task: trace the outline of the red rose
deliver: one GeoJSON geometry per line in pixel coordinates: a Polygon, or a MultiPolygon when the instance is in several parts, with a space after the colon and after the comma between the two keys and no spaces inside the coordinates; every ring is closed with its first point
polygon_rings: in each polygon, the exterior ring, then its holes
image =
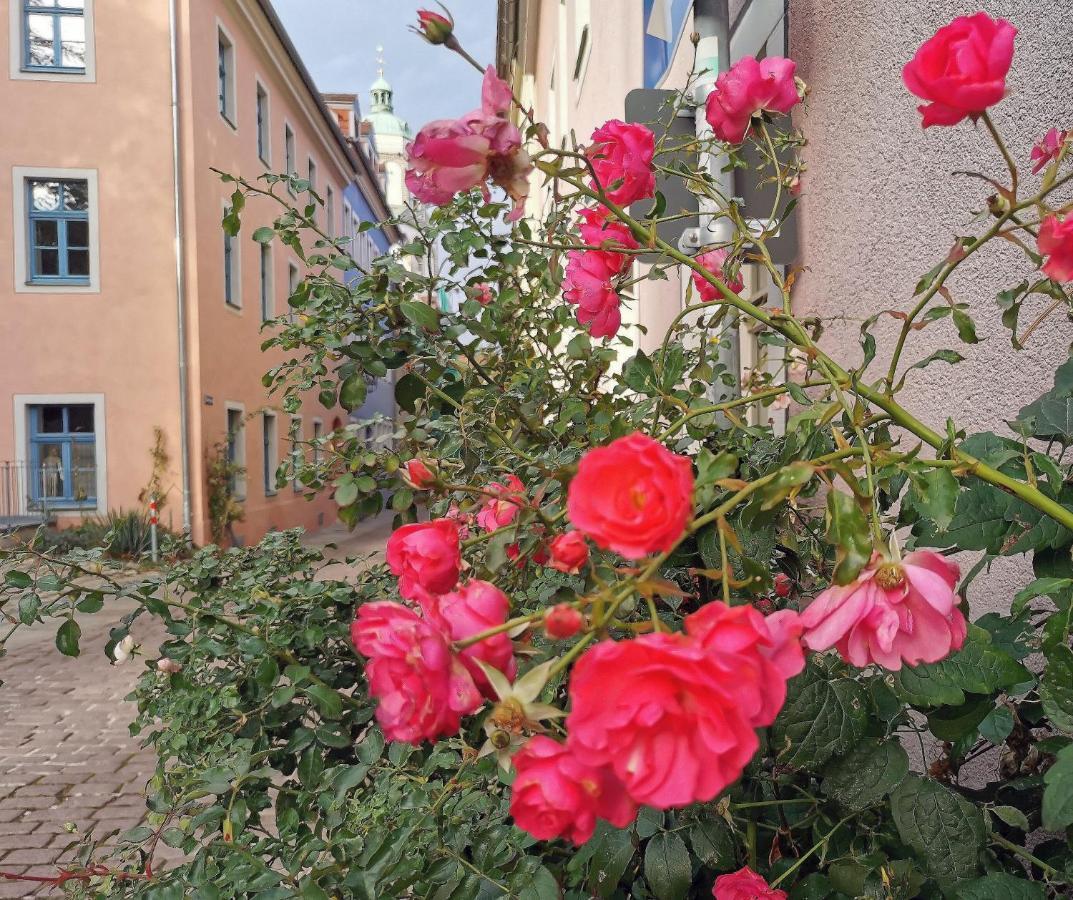
{"type": "Polygon", "coordinates": [[[569,638],[575,634],[583,627],[585,620],[578,610],[568,603],[561,603],[551,607],[544,615],[544,628],[548,637],[559,640],[569,638]]]}
{"type": "Polygon", "coordinates": [[[591,765],[571,752],[569,748],[547,737],[534,735],[512,758],[517,775],[512,786],[510,810],[517,826],[540,840],[564,837],[580,845],[592,836],[598,817],[621,829],[635,819],[637,807],[626,795],[621,784],[608,767],[591,765]]]}
{"type": "Polygon", "coordinates": [[[639,559],[651,553],[670,550],[682,536],[692,514],[693,473],[690,461],[666,449],[663,445],[639,432],[583,454],[568,490],[568,514],[573,525],[603,548],[612,550],[629,559],[639,559]]]}
{"type": "Polygon", "coordinates": [[[713,887],[713,896],[718,900],[787,900],[788,894],[784,891],[772,888],[761,876],[754,872],[746,866],[734,873],[722,875],[717,878],[713,887]]]}
{"type": "Polygon", "coordinates": [[[620,206],[626,206],[642,199],[654,196],[656,183],[652,164],[655,150],[655,140],[653,132],[642,124],[628,124],[618,120],[610,120],[591,134],[593,143],[587,153],[599,184],[610,201],[620,206]]]}
{"type": "Polygon", "coordinates": [[[1006,88],[1005,80],[1012,62],[1016,29],[1004,19],[994,19],[980,11],[976,15],[959,17],[938,30],[934,36],[924,43],[903,70],[903,82],[909,91],[927,102],[918,107],[924,128],[934,125],[956,125],[968,116],[974,119],[1003,98],[1006,88]]]}
{"type": "Polygon", "coordinates": [[[630,258],[624,254],[611,251],[573,250],[568,252],[563,288],[563,294],[565,301],[578,306],[577,319],[579,324],[586,327],[593,338],[613,337],[621,325],[620,298],[613,283],[629,268],[630,258]]]}
{"type": "Polygon", "coordinates": [[[1048,257],[1042,267],[1042,271],[1049,278],[1058,282],[1066,282],[1073,281],[1073,215],[1062,218],[1051,214],[1044,219],[1039,229],[1038,246],[1040,254],[1048,257]]]}
{"type": "Polygon", "coordinates": [[[517,516],[520,510],[526,503],[525,486],[517,476],[511,474],[506,477],[506,484],[494,482],[488,486],[488,491],[495,495],[486,500],[483,507],[476,517],[478,525],[487,531],[494,531],[511,523],[517,516]]]}
{"type": "Polygon", "coordinates": [[[427,489],[432,487],[435,482],[435,475],[423,461],[415,458],[406,462],[404,466],[404,479],[408,484],[416,489],[427,489]]]}
{"type": "Polygon", "coordinates": [[[718,139],[728,143],[739,144],[744,140],[750,128],[753,116],[762,111],[787,114],[801,99],[795,76],[796,64],[790,59],[772,56],[759,61],[752,57],[743,57],[727,71],[719,75],[715,85],[706,102],[706,120],[718,139]]]}
{"type": "Polygon", "coordinates": [[[574,667],[570,682],[571,710],[566,721],[570,746],[580,757],[595,765],[609,764],[635,802],[663,809],[712,799],[738,777],[758,747],[758,738],[746,715],[739,708],[737,695],[726,682],[727,674],[722,667],[713,665],[711,651],[684,634],[657,633],[619,642],[605,640],[584,653],[574,667]]]}
{"type": "Polygon", "coordinates": [[[789,576],[782,572],[775,573],[773,581],[775,595],[784,599],[791,595],[793,588],[793,583],[789,576]]]}
{"type": "MultiPolygon", "coordinates": [[[[436,598],[432,618],[440,621],[453,642],[463,640],[481,632],[506,623],[511,606],[506,595],[492,584],[479,580],[470,580],[456,590],[436,598]]],[[[461,658],[478,688],[488,697],[495,696],[487,679],[475,660],[480,660],[502,672],[509,680],[513,681],[517,668],[510,636],[504,632],[489,637],[462,650],[461,658]]]]}
{"type": "Polygon", "coordinates": [[[551,542],[550,547],[551,559],[549,565],[553,569],[570,574],[577,574],[582,566],[589,560],[589,549],[582,534],[576,530],[557,535],[551,542]]]}
{"type": "Polygon", "coordinates": [[[463,662],[454,654],[440,629],[408,607],[392,602],[374,602],[361,606],[350,629],[354,647],[368,659],[365,672],[370,694],[378,699],[376,717],[387,739],[415,744],[459,733],[461,716],[475,711],[483,700],[463,662]]]}
{"type": "Polygon", "coordinates": [[[415,30],[420,34],[430,43],[436,45],[444,44],[452,36],[454,24],[453,18],[425,9],[419,9],[417,13],[419,24],[415,30]]]}
{"type": "MultiPolygon", "coordinates": [[[[730,274],[728,270],[733,262],[728,251],[722,248],[717,248],[696,256],[696,261],[734,293],[740,293],[745,286],[739,274],[730,274]]],[[[694,270],[692,274],[693,283],[703,302],[723,301],[723,296],[716,287],[694,270]]]]}
{"type": "Polygon", "coordinates": [[[391,570],[399,579],[399,589],[402,597],[426,604],[432,595],[441,594],[451,590],[457,583],[461,566],[461,554],[459,540],[458,525],[450,519],[437,519],[426,523],[418,523],[402,526],[391,535],[386,546],[386,560],[391,570]]]}
{"type": "MultiPolygon", "coordinates": [[[[584,244],[606,250],[625,249],[636,249],[640,246],[627,225],[615,219],[610,218],[612,214],[608,208],[602,205],[594,208],[583,208],[577,211],[582,221],[578,227],[584,244]]],[[[624,270],[628,263],[628,258],[622,264],[624,270]]]]}

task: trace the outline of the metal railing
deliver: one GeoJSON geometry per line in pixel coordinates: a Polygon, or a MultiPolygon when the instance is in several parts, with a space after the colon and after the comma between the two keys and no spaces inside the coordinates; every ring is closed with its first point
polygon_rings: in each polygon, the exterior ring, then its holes
{"type": "Polygon", "coordinates": [[[0,521],[25,520],[46,520],[58,509],[77,509],[91,507],[95,504],[97,477],[96,466],[67,468],[46,464],[35,468],[25,461],[0,461],[0,521]]]}

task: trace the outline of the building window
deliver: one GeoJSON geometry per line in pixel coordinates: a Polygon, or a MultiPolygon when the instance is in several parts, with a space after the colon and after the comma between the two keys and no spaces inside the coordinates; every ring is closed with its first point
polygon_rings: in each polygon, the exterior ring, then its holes
{"type": "MultiPolygon", "coordinates": [[[[296,162],[295,135],[293,129],[286,124],[284,136],[285,162],[285,172],[288,177],[293,178],[297,176],[296,162]]],[[[293,186],[288,183],[288,189],[294,194],[293,186]]]]}
{"type": "Polygon", "coordinates": [[[67,74],[85,74],[87,59],[87,25],[85,13],[85,0],[11,0],[12,4],[21,3],[23,12],[23,48],[22,69],[30,71],[46,71],[67,74]]]}
{"type": "Polygon", "coordinates": [[[323,452],[324,424],[320,419],[313,420],[312,447],[312,462],[315,467],[319,467],[322,461],[323,452]]]}
{"type": "Polygon", "coordinates": [[[278,463],[277,418],[274,412],[265,411],[262,415],[263,435],[262,454],[264,492],[266,496],[276,495],[275,476],[278,463]]]}
{"type": "Polygon", "coordinates": [[[28,284],[58,284],[90,285],[90,262],[89,185],[86,179],[62,180],[58,179],[26,178],[26,202],[28,213],[28,284]]]}
{"type": "Polygon", "coordinates": [[[303,431],[303,419],[299,416],[292,416],[290,423],[290,450],[292,469],[292,487],[295,492],[303,491],[303,485],[299,478],[299,471],[304,462],[302,449],[303,431]]]}
{"type": "Polygon", "coordinates": [[[578,82],[583,81],[589,57],[591,53],[591,17],[590,0],[575,0],[574,11],[574,36],[575,60],[573,74],[573,79],[578,82]]]}
{"type": "Polygon", "coordinates": [[[326,186],[325,206],[326,230],[329,237],[334,238],[336,234],[335,211],[335,192],[331,185],[326,186]]]}
{"type": "Polygon", "coordinates": [[[289,300],[297,293],[301,280],[300,273],[297,265],[293,263],[288,263],[288,317],[291,322],[296,321],[296,314],[289,300]]]}
{"type": "Polygon", "coordinates": [[[347,244],[346,249],[348,253],[352,252],[350,245],[353,238],[353,234],[351,225],[352,219],[352,208],[349,201],[344,201],[343,205],[342,220],[342,235],[347,244]]]}
{"type": "Polygon", "coordinates": [[[95,506],[97,489],[95,409],[93,404],[48,405],[28,406],[31,477],[31,497],[38,505],[95,506]]]}
{"type": "Polygon", "coordinates": [[[273,271],[272,266],[272,247],[263,243],[260,247],[260,301],[262,322],[267,322],[274,318],[274,306],[272,292],[273,271]]]}
{"type": "Polygon", "coordinates": [[[237,309],[241,308],[241,293],[238,264],[239,258],[238,248],[236,238],[224,230],[223,237],[224,294],[225,303],[229,306],[237,309]]]}
{"type": "Polygon", "coordinates": [[[268,94],[259,82],[256,87],[256,112],[257,146],[258,155],[262,162],[269,166],[271,157],[270,146],[270,130],[268,94]]]}
{"type": "Polygon", "coordinates": [[[244,411],[241,406],[235,405],[227,407],[227,459],[232,468],[230,480],[230,488],[232,496],[237,499],[245,499],[246,490],[245,467],[246,456],[245,449],[245,432],[244,411]]]}
{"type": "Polygon", "coordinates": [[[235,102],[234,45],[222,28],[218,28],[218,106],[220,114],[233,126],[235,122],[234,110],[235,102]]]}

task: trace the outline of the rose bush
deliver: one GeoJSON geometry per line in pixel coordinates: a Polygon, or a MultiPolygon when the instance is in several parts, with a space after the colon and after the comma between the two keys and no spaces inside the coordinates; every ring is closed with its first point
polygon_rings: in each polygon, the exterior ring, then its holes
{"type": "MultiPolygon", "coordinates": [[[[315,204],[295,209],[286,188],[310,188],[284,175],[234,183],[231,229],[250,195],[280,202],[280,216],[257,236],[300,249],[311,271],[269,343],[289,352],[266,379],[293,412],[300,393],[316,387],[327,405],[391,371],[401,416],[393,448],[369,447],[355,429],[341,428],[285,476],[333,494],[350,525],[390,507],[396,518],[384,557],[347,582],[313,577],[318,561],[292,534],[270,535],[258,548],[207,549],[133,585],[98,572],[99,554],[6,553],[0,610],[16,626],[57,616],[59,651],[79,653],[77,613],[101,609],[108,594],[138,600],[103,649],[128,656],[142,616],[159,616],[169,633],[159,655],[147,651],[136,725],[161,758],[148,792],[149,819],[112,848],[84,838],[63,881],[74,892],[160,896],[642,898],[1060,898],[1073,887],[1073,566],[1073,485],[1065,452],[1073,442],[1073,360],[1056,370],[1052,389],[1007,416],[1009,432],[968,433],[952,420],[939,432],[902,403],[905,380],[919,367],[962,359],[949,347],[909,363],[910,338],[925,327],[971,346],[978,341],[973,310],[952,300],[961,265],[999,240],[1025,252],[1025,281],[995,287],[1014,350],[1068,303],[1070,145],[1057,135],[1032,156],[1041,177],[1029,187],[986,110],[1002,99],[1013,58],[1014,25],[979,14],[944,26],[904,68],[905,85],[925,101],[923,125],[982,119],[979,139],[997,141],[1008,172],[978,172],[995,195],[977,198],[990,217],[922,275],[907,272],[908,305],[880,372],[874,319],[863,322],[861,360],[837,361],[823,348],[821,322],[794,316],[792,280],[765,251],[795,206],[802,139],[789,115],[806,96],[791,59],[742,60],[720,76],[705,110],[714,135],[696,143],[746,169],[745,141],[762,160],[748,176],[781,188],[763,232],[749,231],[736,206],[723,203],[699,159],[683,174],[734,227],[732,237],[691,257],[659,239],[660,201],[640,220],[622,206],[656,194],[664,149],[644,126],[610,121],[586,145],[555,148],[494,72],[485,70],[480,110],[421,130],[410,150],[413,189],[438,209],[406,219],[413,239],[348,282],[333,274],[355,269],[347,243],[318,229],[315,204]],[[622,321],[635,279],[677,274],[695,299],[642,350],[622,321]],[[1004,613],[973,617],[966,594],[976,574],[998,558],[1023,556],[1033,570],[1004,613]],[[740,383],[717,349],[738,327],[746,317],[779,366],[758,366],[740,383]],[[548,182],[544,218],[522,214],[529,166],[548,182]],[[764,270],[774,289],[763,306],[741,295],[745,265],[764,270]],[[784,435],[749,412],[792,405],[784,435]],[[161,841],[186,854],[171,870],[152,864],[161,841]],[[443,287],[461,300],[455,313],[427,305],[443,287]],[[1048,305],[1024,330],[1017,320],[1042,296],[1048,305]],[[421,262],[441,247],[445,263],[430,274],[421,262]],[[643,272],[634,262],[641,249],[660,258],[643,272]]],[[[419,19],[427,40],[464,55],[449,15],[419,19]]]]}

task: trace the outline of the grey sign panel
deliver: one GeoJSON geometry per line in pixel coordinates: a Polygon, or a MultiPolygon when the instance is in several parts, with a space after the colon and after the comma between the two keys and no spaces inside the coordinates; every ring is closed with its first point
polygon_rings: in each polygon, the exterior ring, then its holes
{"type": "MultiPolygon", "coordinates": [[[[666,135],[669,146],[684,146],[695,133],[695,120],[692,108],[686,107],[676,116],[673,110],[678,92],[669,90],[635,89],[627,95],[625,103],[625,121],[647,124],[655,133],[657,142],[666,135]]],[[[734,171],[734,190],[747,219],[769,220],[777,188],[771,183],[764,184],[765,173],[757,173],[757,167],[764,159],[756,145],[748,140],[739,151],[750,165],[734,171]]],[[[678,246],[679,239],[687,229],[698,227],[698,197],[688,190],[682,178],[657,172],[656,188],[666,199],[665,215],[688,215],[660,224],[657,229],[659,236],[673,246],[678,246]]],[[[775,264],[788,265],[795,263],[798,250],[796,216],[792,216],[777,238],[768,238],[767,246],[775,264]]],[[[690,168],[697,167],[697,155],[693,146],[692,151],[681,150],[661,156],[660,164],[673,168],[680,161],[690,168]]],[[[636,218],[646,218],[653,208],[654,200],[644,200],[632,205],[629,212],[636,218]]],[[[784,190],[780,206],[784,209],[788,198],[784,190]]],[[[652,254],[641,258],[652,262],[657,256],[652,254]]]]}

